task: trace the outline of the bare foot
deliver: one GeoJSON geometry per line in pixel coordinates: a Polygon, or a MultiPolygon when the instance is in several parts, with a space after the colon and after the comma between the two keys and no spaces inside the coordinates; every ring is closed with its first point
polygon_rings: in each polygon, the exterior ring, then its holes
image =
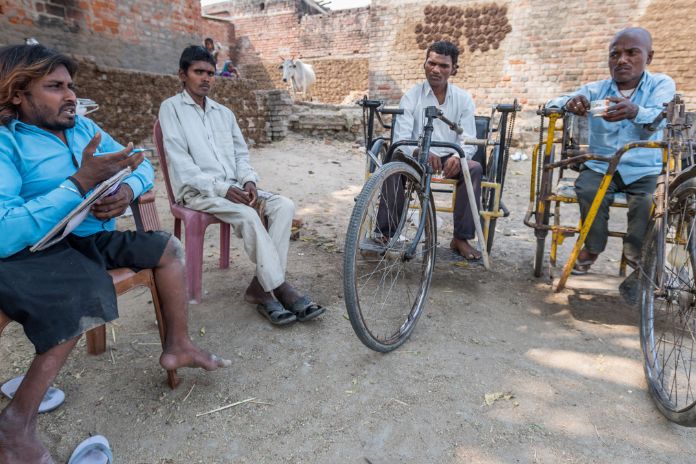
{"type": "Polygon", "coordinates": [[[249,303],[254,304],[262,304],[271,300],[273,300],[273,294],[269,292],[265,292],[263,288],[257,278],[258,277],[254,277],[245,292],[244,296],[244,300],[249,303]]]}
{"type": "Polygon", "coordinates": [[[220,357],[216,355],[203,350],[195,345],[189,340],[176,346],[166,346],[160,358],[160,365],[166,370],[173,370],[184,367],[201,368],[210,371],[231,366],[231,361],[220,357]]]}
{"type": "Polygon", "coordinates": [[[54,464],[49,452],[37,437],[35,431],[35,425],[27,427],[24,423],[10,419],[6,409],[0,416],[0,464],[12,464],[16,463],[37,464],[54,464]]]}
{"type": "Polygon", "coordinates": [[[450,244],[450,248],[455,251],[468,260],[477,260],[481,258],[481,253],[468,243],[468,241],[459,239],[453,238],[450,244]]]}

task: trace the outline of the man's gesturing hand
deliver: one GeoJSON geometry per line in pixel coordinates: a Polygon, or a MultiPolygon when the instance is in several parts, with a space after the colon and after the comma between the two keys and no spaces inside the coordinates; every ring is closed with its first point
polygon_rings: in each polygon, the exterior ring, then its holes
{"type": "Polygon", "coordinates": [[[133,144],[129,143],[126,148],[113,154],[93,156],[101,140],[101,133],[97,133],[91,140],[83,151],[81,164],[79,169],[72,177],[79,182],[81,187],[86,191],[90,190],[99,183],[107,179],[126,167],[134,169],[144,160],[144,153],[137,153],[129,157],[129,155],[133,149],[133,144]]]}

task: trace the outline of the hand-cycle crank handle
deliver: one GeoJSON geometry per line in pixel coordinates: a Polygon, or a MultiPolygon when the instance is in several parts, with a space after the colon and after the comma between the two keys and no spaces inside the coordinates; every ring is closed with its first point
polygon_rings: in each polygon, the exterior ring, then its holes
{"type": "Polygon", "coordinates": [[[441,110],[439,110],[437,115],[436,117],[449,126],[449,128],[455,132],[459,135],[463,134],[463,129],[455,123],[451,121],[446,118],[441,110]]]}

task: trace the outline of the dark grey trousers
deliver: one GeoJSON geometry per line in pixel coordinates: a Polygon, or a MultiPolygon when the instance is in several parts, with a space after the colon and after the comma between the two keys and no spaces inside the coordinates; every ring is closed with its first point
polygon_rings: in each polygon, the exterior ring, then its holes
{"type": "MultiPolygon", "coordinates": [[[[400,222],[402,212],[404,208],[404,194],[403,179],[399,179],[399,176],[394,175],[389,177],[384,183],[377,217],[378,231],[384,235],[391,237],[400,222]]],[[[456,197],[453,215],[454,229],[454,237],[461,240],[469,240],[475,238],[476,232],[475,228],[474,217],[471,210],[463,174],[461,171],[456,178],[456,197]]],[[[467,161],[472,181],[473,191],[480,209],[482,169],[481,164],[475,161],[467,161]]],[[[451,155],[440,158],[443,165],[451,155]]]]}
{"type": "MultiPolygon", "coordinates": [[[[636,262],[640,260],[642,244],[647,231],[653,200],[653,194],[656,188],[657,175],[645,176],[630,184],[625,184],[617,171],[614,175],[588,234],[584,246],[591,253],[600,253],[605,250],[609,230],[608,225],[610,204],[613,202],[615,193],[626,192],[628,207],[628,223],[623,245],[623,251],[629,262],[636,262]]],[[[580,207],[581,217],[584,222],[599,186],[604,175],[588,168],[583,168],[575,182],[575,189],[580,207]]]]}

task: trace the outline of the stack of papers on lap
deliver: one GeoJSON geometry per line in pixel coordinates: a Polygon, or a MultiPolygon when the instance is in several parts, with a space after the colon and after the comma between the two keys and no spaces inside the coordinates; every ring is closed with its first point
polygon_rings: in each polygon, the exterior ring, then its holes
{"type": "Polygon", "coordinates": [[[119,187],[123,179],[132,172],[129,167],[120,171],[108,179],[104,181],[91,191],[87,197],[50,230],[37,242],[30,248],[30,252],[40,251],[53,245],[61,240],[71,233],[75,228],[81,224],[88,214],[92,205],[99,200],[115,192],[119,187]]]}

